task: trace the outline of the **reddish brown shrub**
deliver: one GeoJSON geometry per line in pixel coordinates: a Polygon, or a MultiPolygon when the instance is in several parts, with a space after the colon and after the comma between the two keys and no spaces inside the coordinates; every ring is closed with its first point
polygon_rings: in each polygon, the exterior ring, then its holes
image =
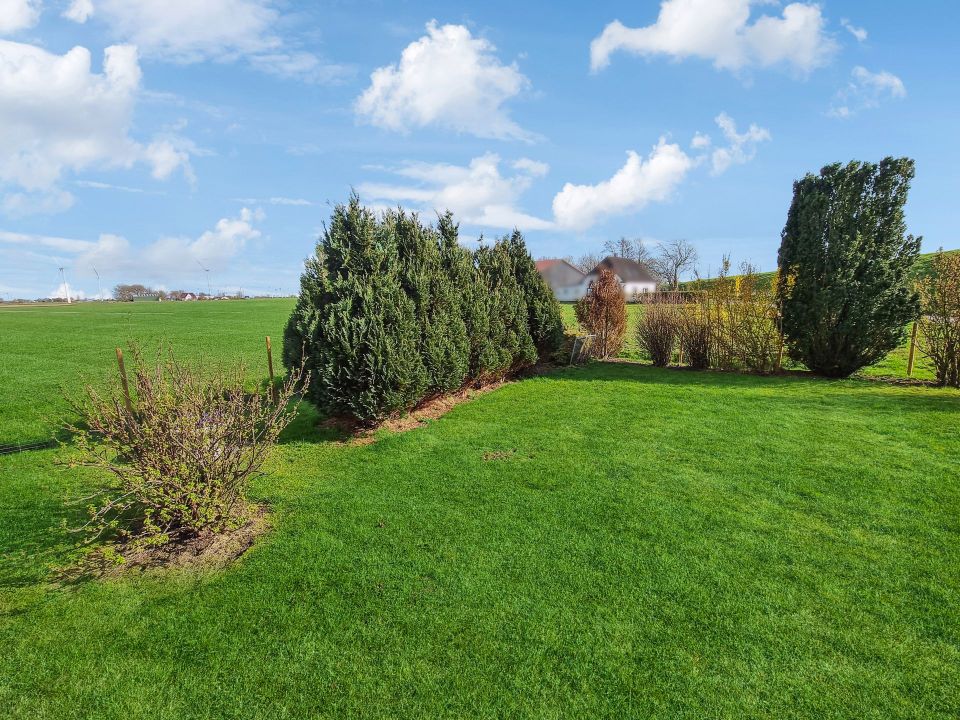
{"type": "Polygon", "coordinates": [[[586,295],[575,306],[576,317],[581,326],[589,333],[595,336],[591,348],[591,353],[596,357],[604,359],[616,355],[622,348],[626,332],[626,309],[624,292],[615,274],[609,270],[601,269],[598,278],[591,282],[586,295]]]}

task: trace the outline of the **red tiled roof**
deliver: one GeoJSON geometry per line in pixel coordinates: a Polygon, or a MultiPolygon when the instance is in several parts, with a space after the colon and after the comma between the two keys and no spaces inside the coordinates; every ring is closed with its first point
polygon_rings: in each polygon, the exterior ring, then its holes
{"type": "Polygon", "coordinates": [[[541,272],[563,261],[562,260],[556,259],[542,259],[536,261],[536,269],[541,272]]]}

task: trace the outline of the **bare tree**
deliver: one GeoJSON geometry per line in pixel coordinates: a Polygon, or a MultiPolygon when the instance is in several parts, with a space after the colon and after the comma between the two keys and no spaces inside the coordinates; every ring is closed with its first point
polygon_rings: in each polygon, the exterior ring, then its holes
{"type": "Polygon", "coordinates": [[[571,264],[580,270],[584,273],[588,273],[594,269],[599,263],[602,258],[594,253],[585,253],[575,260],[571,260],[571,264]]]}
{"type": "Polygon", "coordinates": [[[681,239],[658,244],[658,252],[651,260],[649,264],[660,277],[661,281],[668,285],[669,289],[674,290],[678,289],[681,275],[686,272],[695,268],[698,258],[697,250],[689,241],[681,239]]]}
{"type": "Polygon", "coordinates": [[[651,260],[651,254],[641,238],[628,238],[623,236],[618,241],[608,240],[603,244],[603,249],[606,254],[627,259],[633,260],[641,264],[649,264],[651,260]]]}

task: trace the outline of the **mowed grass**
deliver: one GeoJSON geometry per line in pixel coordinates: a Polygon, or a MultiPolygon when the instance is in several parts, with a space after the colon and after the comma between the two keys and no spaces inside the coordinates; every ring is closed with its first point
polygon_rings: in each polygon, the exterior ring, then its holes
{"type": "Polygon", "coordinates": [[[266,378],[265,336],[271,335],[275,342],[275,367],[281,373],[280,352],[283,328],[294,302],[291,298],[263,300],[174,303],[81,303],[48,307],[0,306],[0,444],[47,439],[61,426],[67,412],[63,394],[78,395],[86,381],[100,386],[116,379],[117,367],[114,347],[120,346],[126,351],[131,341],[139,342],[148,355],[154,354],[162,341],[185,359],[230,365],[246,364],[251,379],[266,378]]]}
{"type": "Polygon", "coordinates": [[[68,557],[69,536],[57,524],[77,521],[80,511],[62,504],[96,479],[55,464],[65,450],[50,450],[0,459],[0,718],[35,718],[570,717],[705,718],[954,718],[960,715],[960,392],[865,382],[659,370],[636,365],[592,364],[505,386],[461,406],[423,428],[400,434],[382,433],[373,445],[335,445],[316,431],[316,415],[306,407],[252,493],[273,507],[275,529],[233,567],[218,573],[160,573],[60,586],[45,568],[68,557]]]}
{"type": "MultiPolygon", "coordinates": [[[[104,478],[63,466],[70,448],[0,457],[0,718],[600,717],[721,718],[952,718],[960,715],[960,392],[925,387],[649,368],[635,365],[591,364],[505,386],[461,406],[425,427],[401,434],[381,433],[373,445],[342,445],[317,428],[318,414],[306,404],[251,494],[272,507],[274,530],[238,563],[221,572],[155,572],[106,581],[60,584],[49,569],[74,559],[76,538],[60,526],[79,523],[83,508],[70,503],[104,478]]],[[[101,383],[114,380],[113,347],[133,337],[148,347],[164,338],[187,360],[247,361],[252,382],[264,376],[263,335],[279,338],[291,301],[249,301],[241,303],[78,306],[72,318],[63,309],[0,311],[2,437],[49,432],[65,412],[57,386],[84,374],[101,383]]]]}

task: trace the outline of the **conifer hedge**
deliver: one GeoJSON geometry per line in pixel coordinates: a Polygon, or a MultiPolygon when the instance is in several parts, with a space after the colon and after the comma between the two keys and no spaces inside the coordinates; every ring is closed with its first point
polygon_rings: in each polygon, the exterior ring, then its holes
{"type": "Polygon", "coordinates": [[[441,216],[435,227],[422,223],[418,216],[398,210],[377,214],[362,206],[355,194],[346,205],[338,205],[301,277],[301,294],[285,329],[283,359],[288,369],[304,365],[311,375],[305,395],[325,412],[371,424],[410,409],[427,398],[448,393],[468,385],[497,380],[558,352],[564,336],[559,306],[537,270],[519,231],[472,252],[458,243],[458,227],[450,213],[441,216]]]}

